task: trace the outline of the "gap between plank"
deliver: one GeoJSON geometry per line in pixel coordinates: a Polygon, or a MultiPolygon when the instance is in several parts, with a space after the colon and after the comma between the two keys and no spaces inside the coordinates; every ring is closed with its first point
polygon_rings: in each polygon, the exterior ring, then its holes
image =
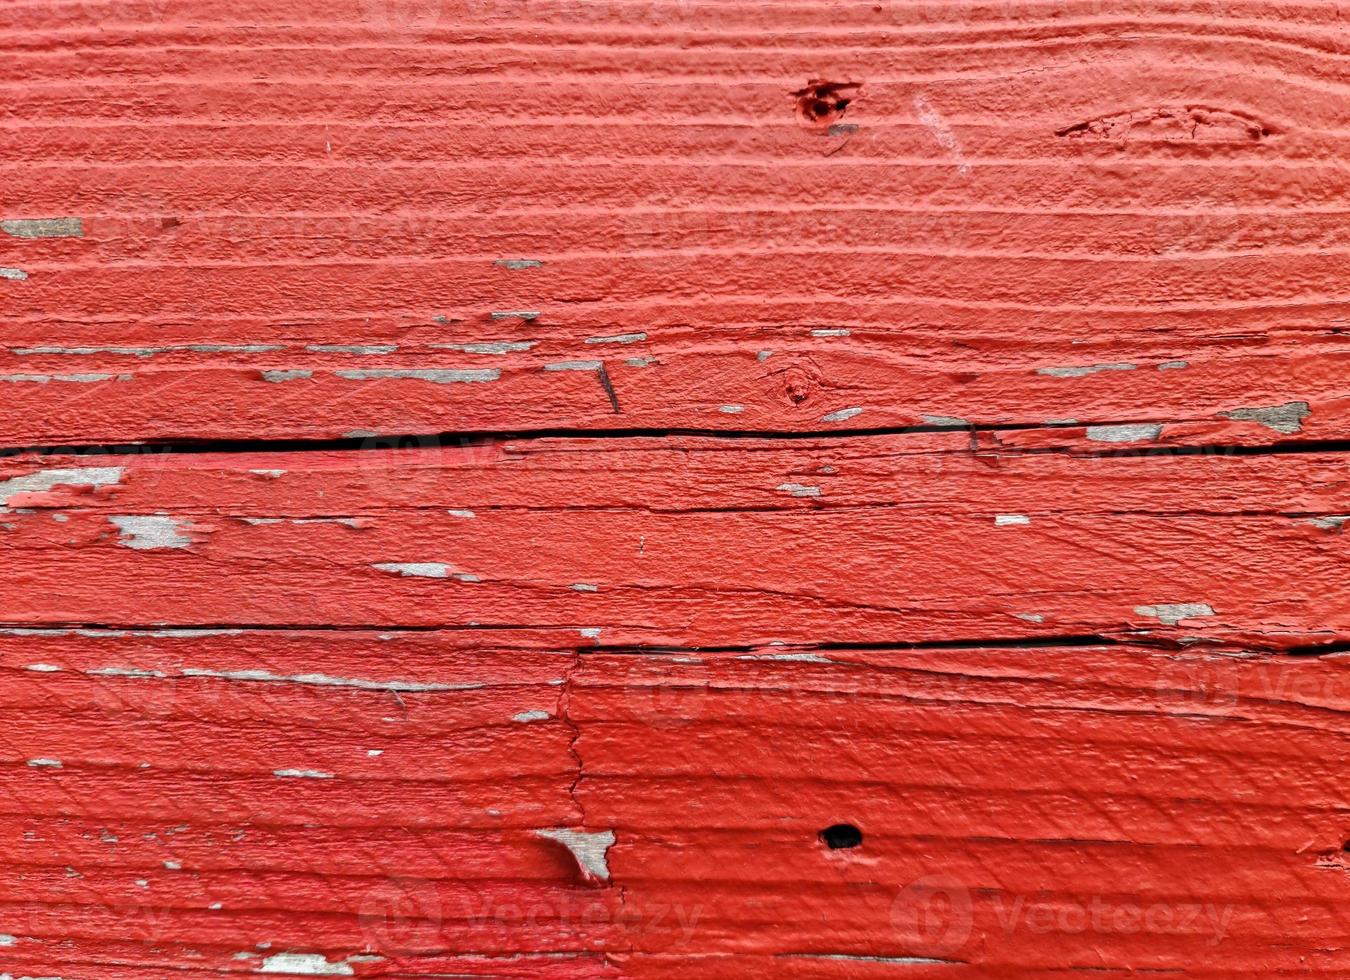
{"type": "MultiPolygon", "coordinates": [[[[1108,449],[1087,449],[1064,447],[993,447],[976,445],[975,436],[983,432],[1051,430],[1081,428],[1080,424],[1013,424],[942,426],[933,425],[800,431],[675,428],[595,429],[559,428],[392,434],[369,437],[313,439],[199,440],[153,440],[119,443],[79,443],[0,447],[0,458],[27,455],[44,455],[233,454],[293,452],[364,452],[451,447],[462,448],[503,441],[545,439],[621,440],[695,438],[718,440],[814,441],[885,437],[901,435],[968,432],[971,436],[971,451],[1011,456],[1067,453],[1086,458],[1223,455],[1250,456],[1340,452],[1350,452],[1350,439],[1276,442],[1264,445],[1209,443],[1200,445],[1154,446],[1108,449]]],[[[1136,421],[1092,423],[1096,426],[1141,424],[1136,421]]]]}

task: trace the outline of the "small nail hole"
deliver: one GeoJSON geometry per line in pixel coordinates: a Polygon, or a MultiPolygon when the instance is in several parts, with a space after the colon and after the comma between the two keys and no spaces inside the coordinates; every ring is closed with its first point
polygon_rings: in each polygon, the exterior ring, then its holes
{"type": "Polygon", "coordinates": [[[819,833],[819,839],[831,849],[848,849],[855,848],[861,845],[863,837],[861,830],[856,826],[849,824],[837,824],[826,828],[819,833]]]}

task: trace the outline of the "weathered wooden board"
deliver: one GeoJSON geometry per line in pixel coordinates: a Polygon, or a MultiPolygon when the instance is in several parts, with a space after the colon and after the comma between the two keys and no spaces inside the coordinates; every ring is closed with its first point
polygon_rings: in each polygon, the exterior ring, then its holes
{"type": "Polygon", "coordinates": [[[749,3],[742,0],[12,0],[0,13],[0,978],[152,980],[223,974],[534,977],[1350,977],[1350,805],[1345,767],[1350,661],[1348,279],[1350,37],[1338,3],[906,0],[749,3]]]}
{"type": "Polygon", "coordinates": [[[659,975],[663,956],[697,973],[848,976],[885,972],[873,960],[945,961],[947,975],[1039,975],[1057,965],[1146,968],[1217,976],[1344,973],[1334,942],[1344,934],[1344,768],[1327,762],[1344,753],[1347,660],[1165,651],[1130,644],[1016,649],[766,649],[657,655],[579,647],[557,631],[7,631],[0,635],[4,674],[4,917],[19,937],[6,952],[60,975],[103,976],[168,962],[210,971],[319,961],[359,976],[488,971],[493,975],[659,975]],[[600,880],[583,878],[565,849],[536,831],[577,825],[613,830],[600,880]],[[860,851],[824,849],[816,832],[844,819],[868,828],[860,851]]]}
{"type": "Polygon", "coordinates": [[[1060,453],[972,452],[964,433],[799,442],[736,440],[536,440],[397,452],[313,452],[21,457],[0,461],[0,497],[8,508],[0,543],[8,578],[10,623],[422,627],[454,625],[568,627],[610,643],[722,646],[773,642],[914,642],[1147,633],[1172,639],[1243,640],[1274,648],[1335,641],[1350,630],[1350,579],[1345,576],[1350,480],[1342,454],[1083,457],[1060,453]]]}
{"type": "Polygon", "coordinates": [[[793,430],[928,425],[1204,421],[1293,403],[1308,412],[1275,430],[1281,440],[1341,438],[1344,426],[1346,232],[1345,33],[1335,4],[1037,3],[758,4],[635,0],[311,0],[280,11],[263,3],[43,2],[12,3],[0,16],[4,185],[1,382],[13,412],[0,421],[0,445],[200,438],[279,438],[563,427],[793,430]],[[847,106],[804,125],[795,95],[813,78],[856,83],[847,106]]]}
{"type": "Polygon", "coordinates": [[[963,434],[815,441],[541,439],[439,450],[18,457],[3,464],[9,629],[0,635],[13,860],[14,953],[59,974],[78,964],[164,962],[399,975],[398,971],[641,975],[703,963],[711,975],[851,975],[873,963],[966,964],[971,975],[1034,975],[1055,965],[1179,969],[1202,960],[1219,975],[1343,970],[1344,895],[1346,659],[1279,652],[1344,635],[1347,474],[1339,454],[1103,457],[971,450],[963,434]],[[560,844],[536,833],[559,827],[615,836],[601,851],[609,883],[582,875],[560,844]],[[862,850],[826,850],[815,835],[840,821],[867,828],[862,850]]]}

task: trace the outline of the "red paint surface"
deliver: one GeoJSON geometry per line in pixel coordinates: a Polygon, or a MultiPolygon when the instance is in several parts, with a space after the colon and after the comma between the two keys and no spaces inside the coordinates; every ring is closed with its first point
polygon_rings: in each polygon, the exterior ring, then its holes
{"type": "Polygon", "coordinates": [[[1003,4],[310,0],[283,8],[235,1],[37,0],[0,9],[0,448],[0,674],[0,974],[86,980],[161,980],[210,974],[605,977],[1350,977],[1347,785],[1347,468],[1345,30],[1335,5],[1003,4]],[[613,835],[598,875],[543,830],[613,835]],[[817,834],[839,822],[862,828],[860,848],[829,850],[817,834]],[[68,448],[144,443],[118,456],[68,448]]]}
{"type": "Polygon", "coordinates": [[[7,496],[14,513],[0,547],[11,570],[7,614],[13,623],[422,627],[477,625],[602,629],[601,643],[719,647],[730,644],[985,640],[1146,632],[1173,642],[1194,637],[1277,648],[1335,640],[1350,624],[1343,541],[1335,518],[1350,511],[1350,484],[1341,455],[1100,457],[971,450],[964,433],[786,444],[780,441],[546,440],[382,453],[153,454],[12,459],[0,465],[1,488],[29,486],[46,469],[73,481],[114,474],[115,483],[65,485],[7,496]],[[1210,613],[1180,618],[1145,610],[1174,605],[1209,607],[1210,613]],[[163,538],[159,543],[122,526],[147,521],[163,538]]]}
{"type": "Polygon", "coordinates": [[[921,425],[930,417],[1033,427],[1046,421],[1204,423],[1231,411],[1305,400],[1312,412],[1292,438],[1339,438],[1344,418],[1344,136],[1331,93],[1340,84],[1342,28],[1330,6],[1288,14],[1256,4],[1222,13],[1189,5],[830,5],[462,0],[310,0],[281,12],[261,4],[87,3],[15,5],[0,15],[5,47],[4,218],[80,217],[83,238],[0,239],[0,260],[29,277],[6,282],[0,378],[87,376],[83,381],[8,380],[0,441],[9,445],[189,438],[275,438],[552,427],[800,430],[921,425]],[[795,95],[808,78],[860,81],[835,131],[801,124],[795,95]],[[493,381],[436,384],[397,371],[499,371],[493,381]],[[575,361],[604,363],[615,402],[592,370],[548,370],[575,361]],[[1037,372],[1132,364],[1076,377],[1037,372]],[[821,419],[860,408],[846,423],[821,419]]]}

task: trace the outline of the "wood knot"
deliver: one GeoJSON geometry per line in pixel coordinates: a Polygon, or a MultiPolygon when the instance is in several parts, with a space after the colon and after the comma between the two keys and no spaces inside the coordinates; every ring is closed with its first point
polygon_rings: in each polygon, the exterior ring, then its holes
{"type": "Polygon", "coordinates": [[[825,132],[840,120],[851,101],[855,98],[861,83],[837,82],[816,79],[808,82],[806,87],[790,94],[796,99],[798,119],[803,125],[825,132]]]}
{"type": "Polygon", "coordinates": [[[799,366],[793,366],[780,371],[780,376],[783,393],[786,399],[795,406],[800,406],[808,402],[816,390],[821,387],[820,381],[808,370],[799,366]]]}

